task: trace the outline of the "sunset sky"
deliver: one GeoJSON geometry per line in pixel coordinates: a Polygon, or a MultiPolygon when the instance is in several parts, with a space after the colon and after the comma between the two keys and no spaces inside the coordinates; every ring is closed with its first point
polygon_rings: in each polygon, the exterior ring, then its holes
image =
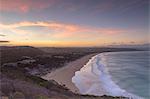
{"type": "Polygon", "coordinates": [[[148,8],[148,4],[149,0],[0,0],[0,44],[7,45],[20,45],[43,46],[97,46],[123,44],[139,44],[148,43],[148,23],[149,19],[148,8]]]}

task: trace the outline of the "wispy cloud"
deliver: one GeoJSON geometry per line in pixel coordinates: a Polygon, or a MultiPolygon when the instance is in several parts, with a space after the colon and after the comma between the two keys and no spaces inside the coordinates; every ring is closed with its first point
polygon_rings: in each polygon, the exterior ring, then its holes
{"type": "MultiPolygon", "coordinates": [[[[21,29],[20,27],[27,27],[38,26],[43,27],[49,30],[53,30],[54,33],[51,34],[52,37],[57,38],[61,38],[78,37],[84,37],[82,38],[93,36],[98,36],[102,34],[112,35],[120,33],[127,31],[126,30],[114,28],[103,28],[87,26],[82,26],[73,24],[69,24],[58,22],[33,22],[25,21],[27,22],[22,22],[11,24],[0,24],[0,28],[3,29],[9,29],[11,31],[16,32],[20,34],[20,33],[24,33],[28,31],[26,31],[21,29]]],[[[34,31],[33,34],[35,34],[34,31]]]]}
{"type": "Polygon", "coordinates": [[[4,40],[0,40],[0,43],[9,43],[11,41],[4,40]]]}
{"type": "Polygon", "coordinates": [[[1,34],[0,35],[2,37],[6,36],[7,35],[1,34]]]}

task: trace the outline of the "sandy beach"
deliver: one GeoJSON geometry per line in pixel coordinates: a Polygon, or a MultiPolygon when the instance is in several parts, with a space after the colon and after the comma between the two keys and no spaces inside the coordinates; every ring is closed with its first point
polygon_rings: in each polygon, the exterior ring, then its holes
{"type": "Polygon", "coordinates": [[[79,93],[79,91],[76,87],[72,82],[72,78],[75,74],[75,72],[81,69],[89,60],[91,58],[96,55],[96,53],[94,54],[87,55],[81,58],[69,63],[65,66],[61,68],[51,71],[51,73],[49,73],[44,76],[42,76],[43,79],[50,80],[54,80],[60,84],[63,85],[65,85],[67,88],[76,93],[79,93]]]}

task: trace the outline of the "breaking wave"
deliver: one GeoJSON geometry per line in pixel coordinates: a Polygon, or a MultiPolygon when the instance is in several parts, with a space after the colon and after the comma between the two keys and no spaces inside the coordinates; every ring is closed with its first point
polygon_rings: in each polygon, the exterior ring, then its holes
{"type": "Polygon", "coordinates": [[[144,99],[131,93],[129,93],[125,90],[120,88],[117,84],[115,84],[111,78],[111,75],[109,75],[107,68],[105,64],[108,64],[106,63],[105,63],[103,58],[103,54],[99,54],[95,56],[89,61],[89,62],[80,69],[80,71],[75,72],[75,76],[72,79],[72,81],[79,90],[81,94],[85,94],[101,96],[103,95],[116,96],[121,96],[130,98],[135,99],[144,99]]]}

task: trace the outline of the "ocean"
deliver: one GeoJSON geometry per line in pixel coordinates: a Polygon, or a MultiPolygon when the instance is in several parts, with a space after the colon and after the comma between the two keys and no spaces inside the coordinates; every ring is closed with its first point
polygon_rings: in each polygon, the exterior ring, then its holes
{"type": "Polygon", "coordinates": [[[150,83],[149,79],[150,75],[150,66],[149,62],[150,58],[149,55],[150,51],[134,51],[128,52],[130,51],[126,52],[112,52],[102,53],[95,56],[84,66],[78,71],[76,72],[74,78],[73,76],[72,81],[79,90],[81,94],[97,95],[100,96],[105,95],[118,96],[122,96],[131,98],[136,99],[149,99],[150,97],[149,92],[150,94],[150,83]]]}

